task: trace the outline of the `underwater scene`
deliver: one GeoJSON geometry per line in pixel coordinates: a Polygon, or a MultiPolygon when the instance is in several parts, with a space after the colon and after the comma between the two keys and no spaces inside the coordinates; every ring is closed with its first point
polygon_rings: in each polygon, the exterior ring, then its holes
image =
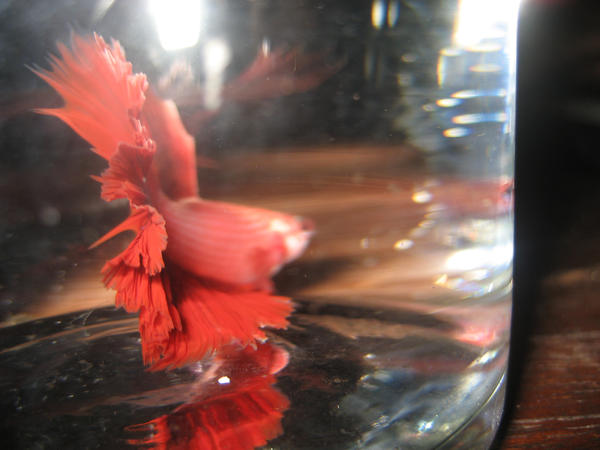
{"type": "Polygon", "coordinates": [[[486,448],[491,443],[502,412],[510,330],[513,242],[513,187],[516,0],[373,0],[325,1],[225,0],[220,1],[98,0],[28,1],[6,1],[0,8],[1,57],[0,117],[0,377],[3,438],[12,449],[90,448],[239,449],[381,449],[486,448]]]}

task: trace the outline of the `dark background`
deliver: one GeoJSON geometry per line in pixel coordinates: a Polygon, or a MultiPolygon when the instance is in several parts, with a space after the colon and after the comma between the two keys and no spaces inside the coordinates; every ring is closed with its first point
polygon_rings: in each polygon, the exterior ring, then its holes
{"type": "Polygon", "coordinates": [[[600,443],[600,338],[600,285],[598,281],[598,268],[600,264],[600,215],[598,205],[600,187],[600,2],[569,0],[524,0],[520,19],[517,111],[515,288],[507,412],[497,440],[497,448],[597,448],[600,443]]]}

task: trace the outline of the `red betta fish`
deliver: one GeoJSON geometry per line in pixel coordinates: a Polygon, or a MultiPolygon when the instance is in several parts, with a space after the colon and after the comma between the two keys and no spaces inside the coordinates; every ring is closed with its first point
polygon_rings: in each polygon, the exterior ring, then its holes
{"type": "Polygon", "coordinates": [[[130,207],[130,217],[95,243],[92,248],[123,231],[134,230],[135,236],[126,249],[105,264],[102,270],[105,285],[116,290],[116,304],[129,312],[139,312],[139,328],[144,362],[153,370],[176,367],[201,358],[230,344],[245,346],[266,339],[262,327],[285,328],[292,306],[290,299],[272,294],[271,276],[285,264],[301,255],[312,233],[301,219],[282,213],[221,202],[208,201],[198,197],[195,145],[193,137],[186,132],[174,103],[160,99],[150,91],[145,74],[134,74],[118,41],[107,42],[95,34],[89,37],[73,36],[71,49],[58,43],[59,56],[50,56],[50,70],[38,69],[33,71],[61,95],[65,104],[62,108],[37,110],[61,119],[92,146],[93,151],[108,161],[108,169],[94,179],[101,183],[101,197],[105,200],[127,199],[130,207]]]}

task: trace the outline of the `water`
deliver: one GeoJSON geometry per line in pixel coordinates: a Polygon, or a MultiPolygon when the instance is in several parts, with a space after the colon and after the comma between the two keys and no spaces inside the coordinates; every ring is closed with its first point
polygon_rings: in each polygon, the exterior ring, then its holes
{"type": "MultiPolygon", "coordinates": [[[[2,313],[0,360],[3,416],[2,435],[12,448],[127,448],[152,444],[174,448],[379,449],[402,448],[484,448],[491,442],[501,414],[510,325],[512,260],[512,132],[514,89],[514,11],[503,1],[428,1],[318,3],[226,2],[206,9],[203,35],[192,49],[166,51],[145,2],[92,2],[73,13],[79,27],[121,40],[136,71],[145,71],[156,89],[177,101],[185,125],[195,137],[198,154],[216,163],[197,169],[201,196],[308,217],[316,229],[303,256],[282,268],[273,278],[276,293],[294,299],[295,311],[286,330],[268,330],[268,341],[255,350],[234,348],[173,371],[147,372],[143,366],[136,316],[114,309],[114,293],[104,288],[99,272],[104,262],[119,253],[132,237],[123,235],[92,251],[86,247],[127,216],[127,204],[104,204],[87,175],[100,173],[106,165],[56,119],[28,114],[19,109],[50,105],[54,97],[29,73],[19,76],[17,67],[2,88],[6,98],[2,128],[6,143],[2,158],[2,313]],[[280,48],[297,50],[292,71],[269,75],[272,85],[261,81],[229,98],[208,93],[249,66],[259,49],[267,54],[280,48]],[[223,58],[221,70],[206,63],[223,58]]],[[[24,29],[64,40],[68,28],[39,2],[35,17],[15,3],[0,12],[2,24],[22,23],[24,29]]],[[[26,64],[42,63],[47,47],[31,45],[26,64]]],[[[8,56],[17,48],[14,35],[2,51],[8,56]]]]}

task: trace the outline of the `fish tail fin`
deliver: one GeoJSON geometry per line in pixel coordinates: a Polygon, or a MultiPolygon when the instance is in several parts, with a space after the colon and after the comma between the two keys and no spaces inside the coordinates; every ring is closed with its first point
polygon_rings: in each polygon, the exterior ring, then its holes
{"type": "Polygon", "coordinates": [[[139,120],[148,84],[145,75],[132,73],[132,68],[118,42],[113,40],[110,45],[97,35],[83,37],[73,33],[71,37],[71,49],[61,43],[57,44],[59,56],[53,55],[48,58],[50,69],[30,67],[33,72],[51,86],[63,98],[64,106],[56,109],[44,108],[36,109],[38,113],[56,116],[68,125],[94,148],[96,152],[106,159],[110,159],[121,141],[134,145],[138,144],[143,131],[135,122],[139,120]]]}
{"type": "Polygon", "coordinates": [[[152,136],[157,145],[156,161],[157,173],[161,189],[172,199],[178,199],[198,195],[197,166],[199,160],[203,162],[204,158],[198,159],[196,155],[195,139],[187,132],[181,120],[177,107],[173,101],[160,99],[153,91],[149,89],[143,111],[144,120],[152,131],[152,136]]]}
{"type": "Polygon", "coordinates": [[[293,305],[289,298],[274,295],[262,290],[243,290],[239,288],[212,285],[208,282],[192,276],[184,271],[175,278],[179,282],[171,284],[175,306],[181,318],[181,330],[173,329],[164,347],[164,353],[159,357],[155,355],[148,355],[148,359],[157,361],[150,366],[151,371],[175,368],[199,359],[230,344],[235,344],[241,346],[254,345],[267,339],[263,327],[282,329],[287,328],[288,324],[287,317],[293,312],[293,305]]]}

